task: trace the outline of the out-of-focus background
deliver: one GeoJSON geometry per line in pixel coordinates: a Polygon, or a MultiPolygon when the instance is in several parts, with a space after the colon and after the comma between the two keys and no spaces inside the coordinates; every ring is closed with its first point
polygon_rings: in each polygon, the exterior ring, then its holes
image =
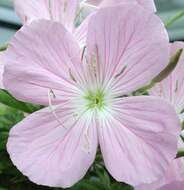
{"type": "MultiPolygon", "coordinates": [[[[13,9],[13,5],[12,0],[0,0],[0,45],[7,42],[15,32],[21,25],[21,24],[13,9]]],[[[163,20],[164,21],[166,21],[173,16],[183,11],[184,13],[184,0],[155,0],[156,6],[157,6],[158,14],[163,20]]],[[[172,40],[184,40],[184,18],[180,19],[171,26],[168,29],[171,41],[172,40]]],[[[22,3],[24,3],[24,0],[22,0],[22,3]]]]}

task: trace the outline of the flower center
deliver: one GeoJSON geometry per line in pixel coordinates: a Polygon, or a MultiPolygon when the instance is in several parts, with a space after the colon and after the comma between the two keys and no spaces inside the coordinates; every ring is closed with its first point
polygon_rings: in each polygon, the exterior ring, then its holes
{"type": "Polygon", "coordinates": [[[95,109],[102,110],[105,106],[105,95],[103,91],[101,90],[97,90],[93,92],[92,91],[88,91],[86,95],[85,94],[84,98],[86,101],[87,110],[88,109],[95,109]]]}

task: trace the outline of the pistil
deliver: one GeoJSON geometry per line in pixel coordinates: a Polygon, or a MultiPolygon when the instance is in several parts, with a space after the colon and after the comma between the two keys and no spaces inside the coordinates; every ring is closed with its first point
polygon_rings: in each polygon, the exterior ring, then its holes
{"type": "Polygon", "coordinates": [[[84,97],[86,101],[87,110],[88,109],[96,109],[100,110],[104,109],[105,105],[105,96],[104,92],[100,90],[97,90],[93,92],[92,91],[88,91],[88,92],[84,97]]]}

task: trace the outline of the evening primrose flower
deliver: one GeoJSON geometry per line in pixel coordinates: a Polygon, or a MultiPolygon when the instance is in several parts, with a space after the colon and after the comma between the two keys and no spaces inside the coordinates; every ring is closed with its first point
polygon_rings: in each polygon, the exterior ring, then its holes
{"type": "Polygon", "coordinates": [[[43,19],[45,19],[55,21],[60,23],[64,25],[67,29],[67,30],[73,34],[75,38],[81,46],[83,46],[85,42],[86,38],[87,30],[88,23],[90,16],[83,21],[80,25],[80,26],[76,27],[76,24],[77,20],[80,20],[80,13],[82,10],[80,7],[80,1],[78,0],[26,0],[23,4],[22,0],[14,0],[15,11],[21,19],[23,23],[24,24],[29,23],[34,20],[43,19]]]}
{"type": "Polygon", "coordinates": [[[156,7],[154,1],[155,0],[84,0],[83,2],[87,4],[91,5],[95,7],[100,7],[112,5],[123,3],[137,3],[142,6],[146,9],[147,9],[153,12],[156,12],[156,7]]]}
{"type": "MultiPolygon", "coordinates": [[[[156,85],[150,90],[150,94],[156,96],[160,97],[172,104],[172,105],[175,109],[180,119],[181,123],[183,122],[184,116],[183,118],[184,102],[184,74],[183,76],[184,70],[184,55],[182,54],[176,67],[174,71],[165,79],[156,85]]],[[[174,160],[173,161],[170,165],[166,171],[164,176],[157,181],[153,183],[149,184],[145,184],[140,186],[135,189],[138,190],[148,190],[146,189],[153,190],[181,190],[184,182],[184,160],[183,158],[179,158],[174,160]]],[[[178,49],[180,49],[184,48],[184,43],[182,42],[175,42],[171,44],[170,45],[170,53],[172,57],[175,54],[178,49]]],[[[181,138],[179,138],[178,147],[180,149],[184,149],[184,145],[181,138]]],[[[184,138],[184,130],[181,134],[184,138]]]]}
{"type": "Polygon", "coordinates": [[[46,105],[47,107],[30,115],[11,129],[8,140],[7,149],[13,162],[22,173],[35,183],[55,187],[70,187],[84,177],[87,171],[94,161],[97,148],[99,143],[104,160],[105,165],[111,175],[118,181],[134,185],[145,183],[150,183],[158,179],[166,170],[171,160],[175,157],[179,132],[179,121],[174,109],[170,104],[160,98],[147,96],[131,97],[127,95],[145,85],[163,70],[167,66],[169,59],[169,47],[168,36],[162,22],[157,16],[137,5],[127,4],[123,6],[105,8],[100,10],[92,16],[89,25],[87,45],[82,54],[78,44],[71,34],[61,24],[47,20],[35,21],[22,27],[13,38],[5,55],[4,85],[17,99],[33,103],[46,105]]]}
{"type": "Polygon", "coordinates": [[[4,64],[3,59],[3,53],[0,53],[0,89],[4,89],[3,80],[4,64]]]}
{"type": "MultiPolygon", "coordinates": [[[[150,184],[143,184],[135,188],[135,190],[171,190],[182,190],[182,189],[184,182],[184,160],[183,158],[180,158],[173,160],[163,176],[158,180],[150,184]]],[[[183,147],[184,149],[184,146],[183,147]]]]}
{"type": "Polygon", "coordinates": [[[170,183],[172,184],[167,184],[160,188],[159,190],[182,190],[184,186],[184,181],[176,181],[174,182],[170,183]]]}
{"type": "Polygon", "coordinates": [[[92,9],[94,10],[84,19],[85,18],[80,18],[84,9],[87,7],[83,6],[88,4],[95,5],[98,7],[110,6],[119,4],[124,3],[137,3],[147,9],[148,9],[153,12],[156,10],[155,5],[153,0],[118,0],[98,0],[86,1],[84,0],[80,2],[80,0],[27,0],[23,3],[22,4],[22,0],[14,0],[15,11],[21,19],[23,23],[24,24],[29,23],[34,20],[41,19],[45,19],[55,21],[60,23],[64,25],[67,29],[67,30],[73,34],[75,39],[76,39],[82,48],[85,44],[86,42],[86,38],[88,27],[88,23],[91,16],[96,9],[92,9]],[[82,23],[78,26],[77,22],[82,23]],[[77,25],[78,27],[75,26],[77,25]]]}
{"type": "MultiPolygon", "coordinates": [[[[183,114],[184,108],[184,78],[183,74],[184,70],[184,56],[183,53],[174,71],[164,80],[156,85],[150,90],[150,94],[156,96],[158,96],[164,99],[172,104],[175,109],[177,113],[180,118],[181,122],[182,122],[184,118],[183,114]]],[[[184,43],[182,42],[175,42],[172,44],[170,44],[171,54],[171,56],[174,55],[177,49],[181,49],[184,48],[184,43]]]]}

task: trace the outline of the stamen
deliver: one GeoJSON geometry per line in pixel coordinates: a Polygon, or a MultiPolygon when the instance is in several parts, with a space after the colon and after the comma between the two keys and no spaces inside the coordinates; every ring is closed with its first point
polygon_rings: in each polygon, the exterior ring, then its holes
{"type": "Polygon", "coordinates": [[[95,79],[97,76],[97,59],[95,55],[92,55],[91,58],[91,60],[89,64],[89,68],[91,71],[92,74],[93,72],[95,79]]]}
{"type": "Polygon", "coordinates": [[[28,19],[27,16],[24,16],[24,22],[26,23],[28,19]]]}
{"type": "Polygon", "coordinates": [[[124,72],[127,67],[127,65],[125,65],[119,73],[115,75],[114,79],[115,77],[115,79],[124,73],[124,72]]]}
{"type": "Polygon", "coordinates": [[[71,79],[75,82],[77,82],[75,78],[72,73],[71,69],[69,67],[69,74],[71,79]]]}
{"type": "Polygon", "coordinates": [[[65,0],[64,3],[64,10],[62,11],[66,12],[67,8],[68,5],[67,0],[65,0]]]}
{"type": "Polygon", "coordinates": [[[81,61],[83,61],[86,49],[86,45],[85,47],[84,45],[81,57],[81,61]]]}
{"type": "Polygon", "coordinates": [[[163,87],[161,82],[159,86],[159,96],[162,96],[163,91],[163,87]]]}
{"type": "Polygon", "coordinates": [[[128,95],[120,95],[118,96],[114,97],[116,98],[121,98],[128,97],[128,95]]]}
{"type": "Polygon", "coordinates": [[[50,93],[52,94],[54,99],[56,98],[56,96],[53,91],[54,90],[50,89],[50,93]]]}
{"type": "Polygon", "coordinates": [[[62,127],[66,129],[66,128],[59,119],[59,118],[56,113],[53,107],[52,103],[51,96],[53,96],[53,98],[57,98],[56,97],[52,89],[49,89],[48,91],[48,95],[49,107],[51,111],[51,112],[55,118],[62,127]]]}
{"type": "Polygon", "coordinates": [[[53,20],[52,9],[52,5],[51,0],[48,0],[49,9],[49,13],[51,20],[53,20]]]}
{"type": "Polygon", "coordinates": [[[91,152],[91,144],[89,134],[89,127],[87,127],[84,133],[85,143],[83,147],[85,152],[86,150],[89,155],[91,152]]]}
{"type": "Polygon", "coordinates": [[[175,92],[179,91],[178,90],[178,79],[176,82],[176,85],[175,92]]]}

